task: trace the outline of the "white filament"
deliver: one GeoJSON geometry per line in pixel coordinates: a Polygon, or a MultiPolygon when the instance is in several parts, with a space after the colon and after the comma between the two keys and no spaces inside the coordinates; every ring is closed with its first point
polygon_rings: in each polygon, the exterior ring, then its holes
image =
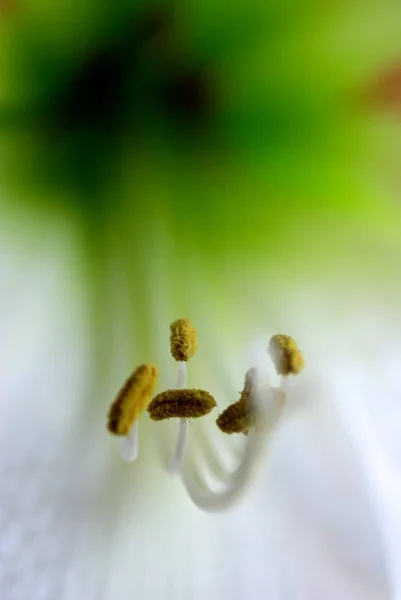
{"type": "MultiPolygon", "coordinates": [[[[178,435],[176,446],[171,468],[172,473],[176,473],[180,470],[182,462],[183,453],[185,445],[187,428],[187,419],[180,419],[178,435]]],[[[177,384],[177,389],[185,389],[187,386],[187,366],[186,362],[180,362],[178,371],[177,384]]]]}
{"type": "Polygon", "coordinates": [[[251,429],[248,436],[243,456],[238,468],[231,474],[225,485],[224,491],[214,491],[209,488],[203,483],[201,474],[195,472],[195,477],[191,476],[189,469],[182,472],[182,480],[185,488],[189,496],[196,506],[202,510],[212,512],[224,510],[231,506],[242,497],[243,493],[247,490],[264,458],[267,439],[267,432],[261,433],[251,429]]]}
{"type": "Polygon", "coordinates": [[[199,470],[203,467],[199,463],[206,463],[211,477],[223,483],[229,478],[234,465],[237,461],[232,447],[227,444],[226,436],[223,436],[217,427],[210,430],[210,427],[206,426],[201,422],[199,427],[194,429],[194,443],[195,447],[191,458],[195,464],[195,468],[199,470]]]}
{"type": "MultiPolygon", "coordinates": [[[[180,419],[177,443],[171,469],[174,474],[180,472],[183,484],[190,498],[199,509],[210,512],[220,511],[229,508],[239,500],[252,482],[264,458],[269,434],[278,420],[271,420],[271,408],[267,406],[263,385],[252,397],[252,403],[258,416],[256,426],[251,429],[246,439],[245,446],[238,465],[234,470],[226,470],[215,455],[212,448],[206,448],[206,453],[208,472],[200,466],[199,460],[194,457],[182,469],[183,453],[186,440],[187,424],[187,419],[180,419]],[[222,489],[218,490],[211,489],[207,482],[210,468],[214,475],[219,475],[218,479],[222,489]]],[[[186,363],[180,363],[178,372],[177,389],[184,389],[187,384],[187,374],[186,363]]],[[[289,378],[281,377],[281,390],[286,391],[289,378]]]]}
{"type": "Polygon", "coordinates": [[[224,488],[221,492],[212,490],[206,485],[202,473],[196,469],[186,468],[181,473],[183,485],[191,499],[197,507],[205,511],[214,512],[227,509],[240,499],[253,480],[258,468],[263,462],[269,432],[271,428],[266,427],[267,419],[266,406],[262,405],[263,397],[258,394],[252,399],[255,404],[255,409],[258,414],[258,424],[249,431],[244,450],[239,466],[224,479],[224,488]]]}
{"type": "Polygon", "coordinates": [[[187,363],[185,362],[180,362],[179,364],[177,382],[177,389],[183,389],[187,387],[187,363]]]}
{"type": "Polygon", "coordinates": [[[124,461],[129,462],[136,460],[138,453],[139,431],[139,427],[138,422],[135,422],[132,427],[130,433],[125,437],[120,440],[120,449],[119,447],[120,456],[124,461]]]}
{"type": "Polygon", "coordinates": [[[289,381],[289,376],[287,375],[282,375],[280,381],[280,388],[283,392],[287,392],[288,391],[289,381]]]}
{"type": "Polygon", "coordinates": [[[184,446],[185,446],[187,427],[187,419],[180,419],[178,435],[175,451],[174,455],[171,469],[173,473],[177,473],[180,470],[182,461],[184,446]]]}

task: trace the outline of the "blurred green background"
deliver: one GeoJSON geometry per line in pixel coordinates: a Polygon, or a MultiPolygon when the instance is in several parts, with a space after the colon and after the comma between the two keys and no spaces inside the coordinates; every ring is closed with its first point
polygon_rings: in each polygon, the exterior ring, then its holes
{"type": "Polygon", "coordinates": [[[356,277],[369,281],[387,274],[388,258],[399,250],[399,104],[386,87],[401,61],[401,5],[392,0],[318,2],[314,0],[186,1],[33,0],[11,0],[2,7],[0,46],[0,126],[3,227],[26,220],[31,231],[57,229],[57,223],[69,223],[76,236],[81,255],[76,281],[88,291],[95,330],[104,329],[110,310],[109,281],[121,270],[120,293],[139,317],[144,343],[156,309],[150,311],[149,298],[156,295],[159,304],[165,302],[156,277],[149,283],[149,276],[168,272],[174,313],[191,310],[189,280],[202,271],[202,284],[222,299],[235,296],[242,284],[267,297],[271,287],[294,285],[298,281],[339,279],[339,288],[356,277]]]}

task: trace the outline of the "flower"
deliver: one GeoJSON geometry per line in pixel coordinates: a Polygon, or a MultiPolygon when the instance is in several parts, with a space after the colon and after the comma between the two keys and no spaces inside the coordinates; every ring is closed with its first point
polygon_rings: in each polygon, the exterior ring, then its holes
{"type": "MultiPolygon", "coordinates": [[[[252,1],[245,11],[241,3],[191,3],[162,12],[108,3],[52,3],[36,0],[3,18],[0,48],[3,189],[0,228],[0,297],[2,396],[0,406],[1,586],[9,598],[222,598],[382,598],[399,594],[398,469],[398,305],[399,207],[385,187],[370,134],[371,114],[358,106],[363,83],[393,59],[399,50],[398,21],[387,3],[366,2],[362,14],[354,2],[330,6],[252,1]],[[177,431],[174,423],[159,428],[144,417],[138,462],[124,465],[104,425],[107,409],[127,375],[138,364],[158,364],[162,390],[174,386],[168,349],[168,325],[181,314],[197,324],[199,351],[190,364],[191,389],[206,388],[223,408],[236,400],[246,369],[266,359],[267,340],[278,331],[290,331],[301,346],[306,362],[305,378],[289,386],[285,412],[261,452],[260,475],[233,511],[211,515],[198,509],[191,500],[199,500],[188,477],[182,483],[159,467],[171,456],[177,431]]],[[[213,415],[188,426],[187,474],[201,473],[202,460],[212,466],[206,483],[211,486],[255,436],[221,436],[213,415]]]]}

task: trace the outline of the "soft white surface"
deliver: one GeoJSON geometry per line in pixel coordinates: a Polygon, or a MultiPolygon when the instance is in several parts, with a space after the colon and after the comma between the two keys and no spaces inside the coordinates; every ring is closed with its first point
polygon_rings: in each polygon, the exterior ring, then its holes
{"type": "MultiPolygon", "coordinates": [[[[141,438],[141,455],[134,465],[122,464],[104,428],[108,391],[95,402],[88,394],[88,364],[82,316],[69,291],[69,269],[45,249],[21,262],[11,253],[0,260],[0,353],[1,375],[0,433],[0,597],[4,600],[189,600],[204,600],[378,600],[399,598],[401,542],[400,509],[400,400],[401,370],[398,365],[400,330],[377,309],[367,321],[351,311],[342,323],[348,340],[345,348],[339,325],[326,318],[329,299],[319,298],[320,313],[308,302],[301,306],[297,334],[307,340],[305,355],[313,366],[291,389],[287,414],[269,446],[265,466],[255,487],[236,509],[216,515],[204,514],[192,505],[178,479],[169,477],[160,467],[152,440],[142,444],[151,426],[146,420],[141,438]],[[90,398],[92,405],[90,422],[84,409],[90,398]],[[318,347],[323,335],[326,351],[318,347]]],[[[215,361],[210,367],[216,377],[215,361]]]]}

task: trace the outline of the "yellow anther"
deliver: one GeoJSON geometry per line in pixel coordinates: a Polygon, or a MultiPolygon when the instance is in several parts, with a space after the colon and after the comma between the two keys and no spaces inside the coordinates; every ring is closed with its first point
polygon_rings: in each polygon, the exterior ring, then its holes
{"type": "Polygon", "coordinates": [[[156,421],[172,418],[179,418],[183,419],[190,418],[197,418],[208,414],[212,409],[216,407],[216,402],[212,395],[203,390],[193,389],[179,389],[175,390],[168,390],[159,394],[152,400],[147,409],[150,415],[150,418],[156,421]]]}
{"type": "Polygon", "coordinates": [[[252,368],[247,371],[245,378],[244,387],[241,393],[240,399],[226,408],[219,416],[216,422],[221,431],[228,434],[237,433],[242,433],[247,435],[250,428],[256,425],[256,411],[254,406],[252,397],[253,393],[263,394],[259,400],[263,400],[264,396],[267,401],[271,401],[273,396],[275,403],[281,407],[285,401],[285,395],[283,391],[275,388],[270,388],[260,391],[258,384],[260,371],[256,368],[252,368]]]}
{"type": "Polygon", "coordinates": [[[292,374],[296,375],[300,373],[304,366],[304,359],[295,341],[290,336],[282,334],[277,334],[271,338],[268,351],[275,365],[278,375],[285,376],[292,374]]]}
{"type": "Polygon", "coordinates": [[[243,433],[251,427],[253,419],[252,418],[252,412],[249,405],[248,407],[244,401],[240,400],[229,406],[221,413],[216,421],[217,425],[221,431],[228,434],[237,433],[243,433]]]}
{"type": "Polygon", "coordinates": [[[171,354],[176,361],[186,362],[195,355],[197,345],[196,340],[196,332],[188,319],[178,319],[170,325],[170,342],[171,354]]]}
{"type": "Polygon", "coordinates": [[[108,419],[108,428],[110,432],[119,435],[124,436],[128,435],[134,423],[146,408],[153,394],[157,382],[158,374],[156,366],[152,365],[140,365],[128,379],[119,393],[109,410],[108,419]]]}
{"type": "Polygon", "coordinates": [[[251,396],[258,378],[259,369],[255,367],[248,370],[245,375],[244,387],[239,400],[229,406],[221,413],[216,421],[217,426],[225,433],[229,434],[236,433],[244,433],[254,424],[255,418],[252,406],[251,396]]]}

